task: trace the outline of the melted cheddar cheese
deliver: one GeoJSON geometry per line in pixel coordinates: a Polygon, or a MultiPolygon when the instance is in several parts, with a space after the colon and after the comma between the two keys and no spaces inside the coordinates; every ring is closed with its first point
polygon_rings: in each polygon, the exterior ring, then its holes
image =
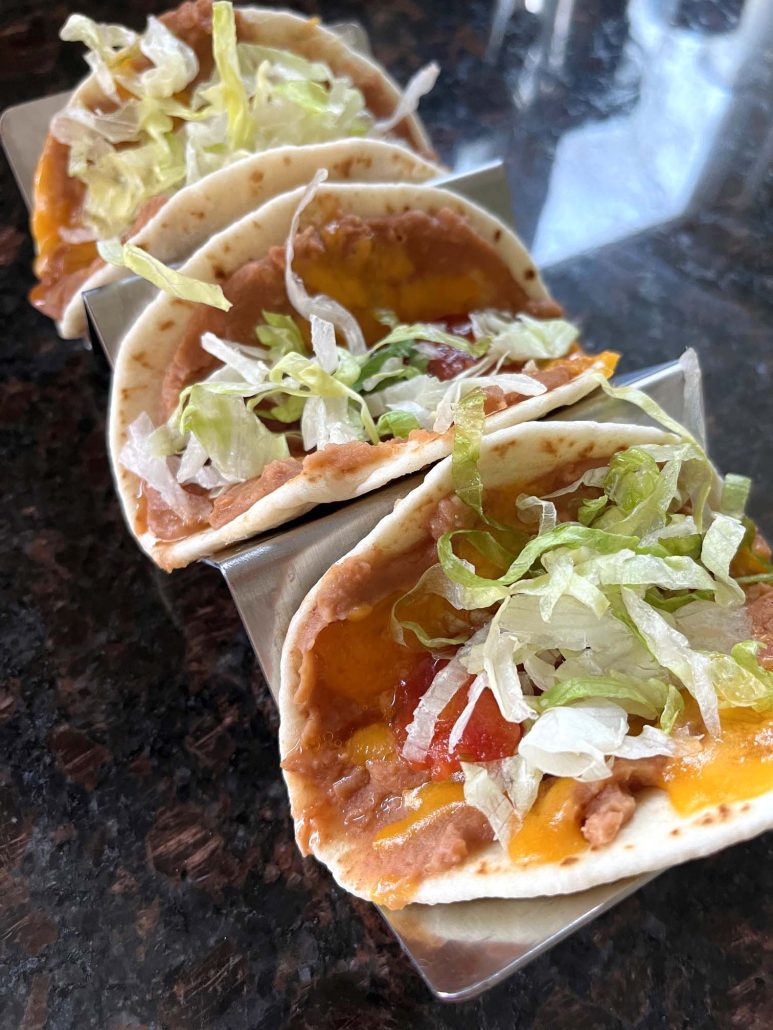
{"type": "Polygon", "coordinates": [[[696,755],[670,761],[664,769],[663,785],[673,806],[680,815],[690,815],[710,806],[751,799],[773,789],[773,718],[770,714],[760,715],[750,710],[732,709],[722,713],[722,738],[704,737],[702,750],[696,755]]]}

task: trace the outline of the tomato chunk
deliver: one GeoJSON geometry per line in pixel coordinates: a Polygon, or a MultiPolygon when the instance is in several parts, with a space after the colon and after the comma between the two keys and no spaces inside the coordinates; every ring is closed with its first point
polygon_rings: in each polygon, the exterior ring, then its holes
{"type": "MultiPolygon", "coordinates": [[[[476,359],[472,356],[445,344],[433,344],[435,354],[428,364],[427,369],[428,373],[443,381],[451,379],[472,365],[476,359]]],[[[472,342],[474,338],[470,320],[468,314],[451,314],[436,320],[446,332],[462,337],[472,342]]]]}
{"type": "MultiPolygon", "coordinates": [[[[433,739],[423,762],[411,763],[416,769],[429,769],[433,780],[447,779],[460,768],[460,761],[485,762],[507,757],[515,753],[522,734],[520,725],[505,721],[490,690],[485,690],[479,699],[460,739],[453,748],[449,749],[449,736],[454,725],[467,703],[469,687],[473,680],[471,675],[467,682],[460,688],[441,714],[437,722],[433,739]]],[[[413,718],[414,710],[436,675],[448,662],[426,655],[410,676],[400,681],[394,700],[392,726],[400,747],[404,743],[408,726],[413,718]]]]}

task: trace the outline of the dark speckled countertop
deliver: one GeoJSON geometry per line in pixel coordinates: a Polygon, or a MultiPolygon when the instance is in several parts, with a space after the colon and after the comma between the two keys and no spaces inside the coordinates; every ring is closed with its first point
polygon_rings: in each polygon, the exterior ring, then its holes
{"type": "MultiPolygon", "coordinates": [[[[433,1001],[372,907],[346,896],[320,866],[297,855],[277,761],[275,711],[223,582],[214,570],[199,566],[168,578],[142,558],[124,530],[110,479],[103,434],[108,380],[87,350],[58,340],[50,324],[26,305],[32,253],[23,206],[6,166],[0,162],[0,451],[3,482],[0,522],[0,1026],[33,1030],[142,1027],[208,1028],[555,1028],[733,1027],[756,1030],[773,1026],[773,858],[770,835],[664,874],[623,904],[479,1000],[452,1008],[433,1001]]],[[[662,0],[502,3],[383,0],[379,3],[308,2],[298,6],[329,19],[360,18],[379,57],[402,79],[433,56],[443,64],[443,78],[423,110],[444,159],[465,167],[502,152],[508,155],[519,226],[541,263],[550,263],[549,283],[593,344],[621,349],[626,371],[677,356],[687,344],[697,347],[704,367],[712,449],[720,466],[757,477],[751,508],[769,534],[773,533],[771,309],[773,305],[771,249],[771,5],[764,0],[662,0]]],[[[56,38],[70,5],[36,0],[4,0],[0,14],[0,107],[69,87],[82,75],[79,55],[56,38]]],[[[135,26],[163,4],[88,1],[78,9],[103,20],[126,18],[135,26]]]]}

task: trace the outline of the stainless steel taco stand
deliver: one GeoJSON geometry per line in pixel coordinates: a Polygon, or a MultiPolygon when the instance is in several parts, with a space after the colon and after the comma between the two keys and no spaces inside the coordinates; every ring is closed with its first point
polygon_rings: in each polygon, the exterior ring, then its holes
{"type": "MultiPolygon", "coordinates": [[[[493,986],[631,894],[657,874],[649,874],[567,896],[521,900],[494,899],[434,906],[410,905],[398,912],[380,911],[423,979],[438,998],[451,1001],[466,1000],[493,986]]],[[[339,506],[319,508],[292,525],[245,543],[210,560],[224,575],[273,696],[279,688],[279,653],[291,618],[307,591],[337,559],[347,552],[422,478],[420,474],[401,480],[373,494],[339,506]]],[[[128,279],[88,293],[85,299],[92,339],[111,365],[125,331],[155,291],[142,280],[128,279]]],[[[2,141],[21,190],[29,204],[33,172],[51,115],[65,103],[66,93],[9,109],[0,122],[2,141]]],[[[437,180],[476,201],[509,222],[512,208],[503,165],[496,163],[474,171],[437,180]]],[[[682,418],[684,377],[679,364],[673,363],[620,379],[644,389],[674,417],[682,418]]],[[[648,421],[635,407],[595,395],[550,418],[634,421],[648,421]]]]}

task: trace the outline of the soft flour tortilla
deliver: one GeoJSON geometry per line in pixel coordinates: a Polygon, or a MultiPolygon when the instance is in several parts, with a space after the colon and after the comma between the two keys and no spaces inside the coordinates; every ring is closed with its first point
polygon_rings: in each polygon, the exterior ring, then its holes
{"type": "MultiPolygon", "coordinates": [[[[514,864],[498,843],[488,845],[456,867],[424,879],[408,901],[431,904],[490,897],[519,898],[564,894],[697,858],[753,836],[773,825],[773,792],[748,800],[709,806],[690,816],[679,816],[663,791],[651,790],[638,794],[635,816],[610,845],[596,850],[589,850],[561,862],[514,864]]],[[[489,486],[532,481],[571,461],[607,456],[620,449],[644,443],[673,442],[675,438],[656,429],[610,423],[578,422],[550,422],[519,426],[496,433],[483,440],[480,462],[482,481],[489,486]]],[[[430,471],[423,483],[399,503],[341,562],[351,559],[395,559],[428,536],[427,519],[439,501],[454,490],[449,459],[430,471]]],[[[289,628],[281,660],[279,745],[283,759],[293,752],[306,720],[294,702],[304,644],[324,626],[317,614],[329,578],[327,573],[306,597],[289,628]]],[[[311,851],[330,868],[339,884],[359,896],[379,902],[377,883],[360,881],[352,874],[358,848],[343,837],[321,841],[311,834],[311,851]]],[[[296,826],[315,795],[301,776],[284,771],[296,826]]]]}
{"type": "MultiPolygon", "coordinates": [[[[214,235],[261,206],[274,196],[308,183],[319,168],[327,168],[330,182],[423,182],[443,174],[443,168],[419,156],[403,146],[365,137],[304,146],[288,146],[258,153],[210,174],[198,182],[177,192],[130,240],[166,264],[176,264],[186,259],[214,235]]],[[[87,291],[127,277],[132,273],[121,267],[105,265],[91,275],[67,305],[59,329],[64,338],[77,338],[88,331],[82,294],[87,291]]]]}
{"type": "MultiPolygon", "coordinates": [[[[354,50],[332,31],[324,27],[315,19],[308,19],[288,11],[236,6],[240,19],[239,40],[290,51],[308,59],[325,62],[336,76],[348,76],[364,96],[368,110],[379,120],[389,117],[400,102],[402,91],[386,70],[371,59],[354,50]]],[[[399,140],[429,162],[435,157],[430,140],[418,116],[414,113],[403,119],[390,133],[390,137],[399,140]]],[[[70,300],[57,327],[60,334],[65,340],[86,334],[87,328],[81,292],[103,283],[92,275],[70,300]]],[[[90,75],[77,87],[69,103],[98,107],[106,99],[94,76],[90,75]]],[[[217,205],[223,202],[229,188],[229,181],[227,177],[221,186],[202,194],[198,183],[183,189],[181,193],[193,191],[190,203],[193,207],[213,197],[217,205]]],[[[176,256],[164,260],[178,260],[190,253],[201,241],[229,223],[210,208],[207,232],[187,249],[178,246],[176,256]]],[[[51,160],[50,148],[45,144],[36,176],[37,181],[46,160],[51,160]]],[[[249,202],[245,196],[245,206],[235,205],[236,210],[229,220],[233,220],[248,210],[249,202]]],[[[205,0],[199,0],[197,7],[207,7],[205,0]]],[[[138,237],[132,237],[131,242],[139,242],[138,237]]]]}
{"type": "MultiPolygon", "coordinates": [[[[252,507],[219,529],[204,530],[176,541],[161,541],[138,526],[138,478],[120,465],[119,458],[130,424],[145,411],[157,422],[160,414],[163,377],[195,305],[161,294],[145,311],[122,341],[114,374],[109,427],[109,442],[116,484],[128,525],[150,557],[167,570],[179,567],[297,517],[317,505],[356,497],[445,457],[452,448],[453,430],[427,441],[405,440],[387,457],[351,471],[330,468],[323,474],[306,470],[256,502],[252,507]]],[[[301,221],[303,225],[314,219],[314,211],[328,212],[333,201],[344,211],[367,219],[411,209],[434,213],[446,207],[459,214],[503,259],[530,299],[545,299],[548,295],[525,248],[515,234],[479,207],[445,190],[428,186],[338,184],[322,188],[301,221]]],[[[293,214],[304,191],[300,189],[277,197],[213,238],[181,267],[181,271],[200,280],[222,281],[249,261],[263,257],[272,246],[285,244],[293,214]]],[[[486,422],[489,430],[536,419],[589,393],[596,384],[588,371],[568,383],[492,415],[486,422]]]]}

